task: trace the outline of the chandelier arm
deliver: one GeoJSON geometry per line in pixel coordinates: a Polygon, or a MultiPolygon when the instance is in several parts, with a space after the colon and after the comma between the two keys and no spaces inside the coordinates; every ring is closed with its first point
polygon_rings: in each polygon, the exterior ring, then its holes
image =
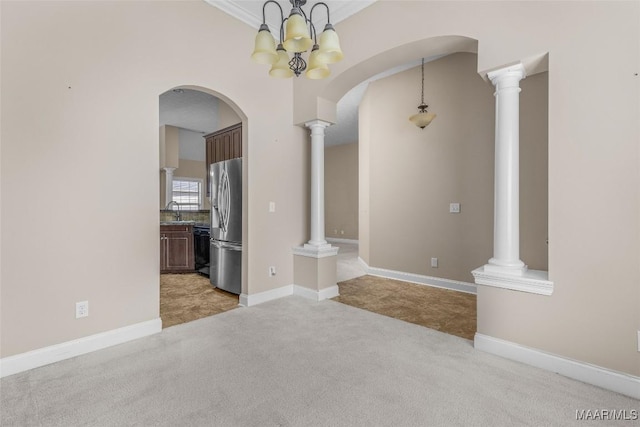
{"type": "Polygon", "coordinates": [[[263,24],[266,24],[266,5],[272,3],[276,5],[280,11],[281,16],[280,37],[280,43],[282,43],[284,35],[284,30],[283,28],[285,19],[284,16],[283,10],[279,3],[277,1],[273,0],[267,0],[263,5],[263,24]]]}
{"type": "Polygon", "coordinates": [[[313,11],[317,6],[321,5],[325,6],[327,13],[327,23],[330,24],[330,10],[327,4],[323,2],[318,2],[311,8],[310,15],[310,20],[312,19],[313,11]]]}
{"type": "Polygon", "coordinates": [[[327,24],[330,24],[330,12],[329,8],[327,4],[323,2],[319,2],[315,4],[314,4],[311,9],[310,11],[309,20],[310,25],[313,29],[314,39],[314,44],[317,44],[317,35],[316,31],[312,18],[314,9],[319,5],[321,5],[325,6],[327,13],[327,24]]]}

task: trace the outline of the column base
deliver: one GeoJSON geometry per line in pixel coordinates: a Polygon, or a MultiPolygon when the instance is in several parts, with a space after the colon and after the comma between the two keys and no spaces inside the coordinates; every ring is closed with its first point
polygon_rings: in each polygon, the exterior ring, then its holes
{"type": "Polygon", "coordinates": [[[297,255],[314,258],[320,258],[332,256],[336,256],[338,252],[339,248],[331,245],[325,242],[326,243],[321,245],[311,244],[307,243],[302,246],[293,248],[294,255],[297,255]]]}
{"type": "Polygon", "coordinates": [[[514,262],[510,263],[501,261],[492,257],[484,267],[484,271],[496,273],[502,275],[506,275],[521,276],[525,275],[528,270],[528,266],[521,261],[514,262]]]}
{"type": "Polygon", "coordinates": [[[511,272],[505,272],[505,269],[500,269],[488,264],[472,271],[476,284],[481,285],[513,290],[542,295],[550,295],[553,293],[554,283],[548,279],[548,271],[532,270],[525,269],[518,275],[511,272]]]}
{"type": "Polygon", "coordinates": [[[338,295],[337,278],[337,258],[338,248],[327,244],[322,250],[314,245],[305,245],[302,247],[297,247],[293,248],[294,258],[294,284],[299,288],[297,293],[302,295],[303,293],[317,295],[319,300],[333,297],[338,295]]]}

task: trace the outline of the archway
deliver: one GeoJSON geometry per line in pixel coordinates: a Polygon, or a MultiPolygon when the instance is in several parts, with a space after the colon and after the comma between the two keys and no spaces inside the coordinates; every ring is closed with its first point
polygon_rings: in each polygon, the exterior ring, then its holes
{"type": "MultiPolygon", "coordinates": [[[[212,207],[218,208],[209,191],[209,164],[218,161],[241,157],[242,173],[246,178],[247,136],[246,115],[232,100],[216,91],[199,86],[183,85],[169,89],[159,96],[160,125],[160,156],[161,178],[160,182],[161,264],[161,276],[160,310],[164,327],[212,315],[238,306],[238,295],[246,289],[247,271],[246,253],[248,248],[247,217],[247,181],[238,175],[236,188],[242,193],[237,198],[243,200],[242,209],[231,213],[230,220],[242,228],[242,244],[233,250],[234,262],[238,272],[232,284],[213,275],[210,280],[209,251],[212,207]]],[[[218,256],[214,261],[213,272],[220,271],[218,256]]]]}
{"type": "MultiPolygon", "coordinates": [[[[403,61],[416,59],[416,49],[420,46],[422,50],[418,51],[418,55],[422,52],[435,53],[438,57],[457,52],[468,52],[475,53],[473,47],[477,47],[477,42],[465,37],[448,36],[423,40],[419,42],[415,42],[370,58],[350,68],[334,78],[323,91],[322,95],[328,101],[337,102],[343,94],[347,92],[352,84],[363,76],[372,76],[392,64],[396,66],[402,65],[393,62],[395,58],[410,58],[403,61]],[[452,52],[447,52],[447,48],[452,48],[452,52]]],[[[446,277],[442,280],[436,282],[436,286],[475,292],[471,271],[479,265],[483,264],[491,255],[490,251],[492,242],[491,225],[493,214],[493,168],[490,164],[493,160],[493,150],[494,140],[493,131],[494,115],[493,111],[495,104],[492,94],[494,87],[485,81],[485,76],[478,76],[477,69],[477,62],[474,61],[473,73],[481,88],[485,93],[485,103],[491,114],[487,115],[479,124],[485,129],[486,139],[485,149],[491,151],[484,151],[490,155],[482,162],[490,166],[484,170],[484,179],[488,184],[485,189],[485,196],[480,198],[484,200],[484,225],[483,236],[479,237],[483,243],[482,256],[464,268],[464,272],[467,278],[461,279],[454,277],[446,277]]],[[[420,259],[411,263],[403,264],[403,260],[398,260],[394,263],[385,264],[378,252],[377,259],[370,260],[368,235],[360,234],[361,249],[360,256],[371,266],[376,266],[373,273],[427,284],[434,278],[428,276],[440,276],[437,271],[442,271],[442,264],[439,270],[430,270],[430,268],[438,268],[438,259],[435,260],[435,266],[429,266],[429,258],[440,258],[441,264],[443,260],[436,254],[423,253],[420,259]],[[425,267],[421,272],[416,266],[421,262],[425,267]],[[433,275],[428,272],[435,272],[433,275]]],[[[546,159],[544,159],[544,195],[536,195],[544,198],[543,202],[544,208],[540,212],[539,218],[544,218],[544,231],[540,240],[544,253],[545,265],[535,266],[539,269],[546,269],[546,261],[547,257],[545,240],[546,236],[546,224],[548,192],[546,188],[546,159]]],[[[545,122],[540,127],[538,123],[528,124],[528,132],[535,131],[540,140],[544,139],[545,151],[547,134],[546,123],[546,117],[547,103],[546,99],[537,101],[542,108],[537,109],[543,113],[538,119],[545,122]]],[[[366,217],[360,221],[361,230],[370,226],[373,220],[370,221],[368,215],[372,213],[374,208],[360,207],[361,215],[366,217]]],[[[538,79],[539,76],[530,78],[525,84],[534,84],[537,89],[547,92],[546,73],[542,79],[538,79]]],[[[472,201],[467,198],[463,202],[467,210],[461,215],[457,215],[457,219],[471,213],[477,200],[472,201]]],[[[446,206],[447,212],[442,214],[443,219],[448,216],[447,221],[454,216],[449,214],[449,202],[460,201],[453,198],[445,203],[441,200],[441,208],[446,206]]],[[[379,233],[376,237],[378,243],[383,240],[392,239],[394,235],[379,233]]],[[[383,224],[390,224],[391,217],[377,220],[383,224]]],[[[387,257],[391,253],[396,253],[403,249],[396,247],[386,253],[387,257]]],[[[468,125],[462,121],[458,121],[460,126],[468,125]]],[[[416,144],[412,149],[423,149],[416,144]]],[[[372,170],[371,175],[375,177],[378,173],[372,170]]],[[[416,87],[419,88],[419,80],[416,80],[416,87]]],[[[390,109],[394,108],[393,104],[389,102],[390,109]]],[[[405,149],[407,144],[398,144],[406,146],[397,149],[405,149]]],[[[528,110],[537,113],[533,107],[528,110]]],[[[394,117],[398,120],[403,120],[403,117],[394,117]]],[[[429,128],[421,134],[428,134],[429,128]]],[[[539,176],[540,168],[537,173],[532,173],[539,176]]],[[[424,140],[425,145],[431,142],[424,140]]],[[[440,120],[448,120],[446,116],[440,120]]],[[[364,197],[366,203],[369,197],[364,197]]],[[[407,116],[411,113],[407,109],[407,116]]],[[[472,249],[468,252],[477,252],[472,249]]],[[[542,258],[538,256],[536,261],[542,258]]],[[[450,176],[449,180],[455,178],[450,176]]],[[[367,171],[362,172],[367,175],[367,171]]],[[[531,202],[526,205],[531,206],[531,202]]]]}

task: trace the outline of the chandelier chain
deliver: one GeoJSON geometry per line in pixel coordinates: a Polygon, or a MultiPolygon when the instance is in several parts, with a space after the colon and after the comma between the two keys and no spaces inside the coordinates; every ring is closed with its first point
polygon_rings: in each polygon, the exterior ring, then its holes
{"type": "Polygon", "coordinates": [[[422,58],[422,80],[421,101],[421,105],[424,105],[424,58],[422,58]]]}

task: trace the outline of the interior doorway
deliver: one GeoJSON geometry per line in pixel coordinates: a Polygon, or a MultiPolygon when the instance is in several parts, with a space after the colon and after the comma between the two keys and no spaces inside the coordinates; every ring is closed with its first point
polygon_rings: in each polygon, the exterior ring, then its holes
{"type": "MultiPolygon", "coordinates": [[[[244,119],[236,111],[236,107],[226,102],[215,93],[204,88],[176,87],[159,95],[160,153],[160,280],[160,314],[164,328],[227,311],[238,306],[240,287],[241,259],[238,255],[237,289],[225,289],[211,278],[211,253],[210,232],[212,228],[212,216],[216,219],[217,199],[210,194],[210,164],[219,160],[219,144],[214,144],[214,136],[229,128],[242,129],[244,119]]],[[[242,227],[242,204],[229,217],[242,227]]],[[[242,200],[243,194],[241,175],[239,182],[233,188],[237,194],[235,199],[242,200]]],[[[243,140],[240,135],[235,142],[240,164],[243,140]]],[[[213,260],[215,269],[219,260],[213,260]]]]}

